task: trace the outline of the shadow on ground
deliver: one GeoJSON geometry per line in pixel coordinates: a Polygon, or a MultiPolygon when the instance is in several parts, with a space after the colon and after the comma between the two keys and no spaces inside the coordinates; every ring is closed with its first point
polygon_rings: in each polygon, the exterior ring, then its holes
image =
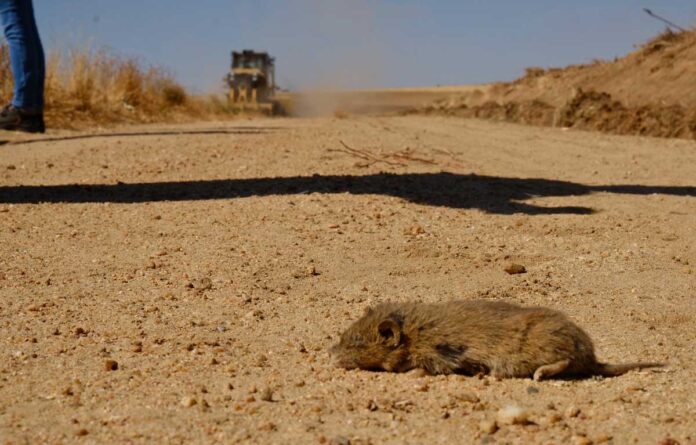
{"type": "Polygon", "coordinates": [[[426,173],[398,174],[381,173],[361,176],[347,175],[325,176],[321,175],[289,177],[164,182],[78,185],[15,186],[0,187],[0,203],[26,204],[33,203],[136,203],[170,201],[228,199],[258,196],[285,195],[315,193],[329,194],[334,193],[369,194],[394,196],[419,204],[464,209],[478,209],[489,213],[504,214],[523,213],[532,215],[541,214],[592,214],[594,209],[576,206],[544,207],[521,202],[534,197],[549,197],[576,196],[599,192],[642,195],[661,194],[684,196],[696,196],[696,186],[597,185],[593,186],[570,182],[535,178],[512,178],[444,173],[426,173]]]}
{"type": "Polygon", "coordinates": [[[265,134],[283,129],[283,127],[257,126],[237,126],[228,128],[196,130],[171,130],[132,132],[96,133],[75,135],[48,137],[42,137],[33,139],[17,140],[0,140],[0,145],[22,145],[46,142],[78,140],[101,138],[156,136],[204,135],[214,135],[229,134],[246,135],[265,134]]]}

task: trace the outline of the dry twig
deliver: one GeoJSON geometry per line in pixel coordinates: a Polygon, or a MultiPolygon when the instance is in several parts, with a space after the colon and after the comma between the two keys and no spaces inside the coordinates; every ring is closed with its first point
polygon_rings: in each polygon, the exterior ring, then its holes
{"type": "Polygon", "coordinates": [[[366,150],[362,150],[354,148],[350,146],[342,140],[340,140],[341,145],[343,145],[344,149],[334,149],[329,151],[336,151],[346,153],[358,157],[367,161],[371,164],[380,162],[385,163],[389,165],[402,166],[406,166],[407,164],[401,162],[397,162],[391,161],[383,157],[378,156],[366,150]]]}

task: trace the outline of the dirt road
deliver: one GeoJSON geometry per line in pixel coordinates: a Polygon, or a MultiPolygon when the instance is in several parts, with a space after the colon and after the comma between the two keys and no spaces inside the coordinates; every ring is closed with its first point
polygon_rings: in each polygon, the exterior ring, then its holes
{"type": "Polygon", "coordinates": [[[683,444],[696,442],[696,141],[611,136],[469,120],[417,117],[269,120],[183,126],[138,127],[101,135],[61,133],[39,142],[13,135],[0,149],[0,443],[339,443],[344,444],[423,443],[659,443],[670,436],[683,444]],[[333,369],[326,351],[344,327],[371,303],[389,300],[443,301],[456,298],[485,298],[561,308],[593,336],[600,359],[612,362],[669,361],[667,369],[633,372],[619,378],[540,382],[455,376],[429,377],[333,369]],[[528,411],[529,424],[492,426],[498,409],[514,404],[528,411]],[[509,275],[502,270],[510,261],[526,265],[527,274],[509,275]]]}

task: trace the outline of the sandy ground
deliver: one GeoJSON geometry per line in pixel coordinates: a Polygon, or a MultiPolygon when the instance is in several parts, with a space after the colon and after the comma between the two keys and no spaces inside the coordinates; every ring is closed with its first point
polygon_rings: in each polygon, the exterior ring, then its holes
{"type": "Polygon", "coordinates": [[[593,443],[696,443],[696,356],[696,141],[624,137],[451,118],[416,117],[268,120],[181,126],[133,127],[109,134],[49,134],[37,142],[24,136],[1,135],[0,162],[0,444],[75,443],[306,443],[310,444],[593,443]],[[370,304],[387,300],[442,301],[483,297],[563,309],[594,337],[599,358],[608,361],[669,361],[666,369],[633,372],[618,378],[539,382],[457,376],[433,377],[334,369],[326,352],[342,330],[370,304]],[[499,409],[511,405],[527,410],[528,424],[492,426],[499,409]],[[526,265],[527,274],[507,275],[502,269],[511,261],[526,265]]]}

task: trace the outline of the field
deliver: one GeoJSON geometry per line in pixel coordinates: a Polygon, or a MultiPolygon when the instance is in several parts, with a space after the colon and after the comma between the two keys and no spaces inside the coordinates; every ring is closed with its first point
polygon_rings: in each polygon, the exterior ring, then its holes
{"type": "Polygon", "coordinates": [[[362,90],[336,91],[327,90],[292,92],[284,92],[276,95],[276,99],[286,114],[297,117],[311,117],[331,115],[368,114],[404,113],[428,106],[439,101],[445,101],[478,91],[486,91],[491,87],[487,85],[464,85],[460,86],[451,86],[362,90]]]}
{"type": "Polygon", "coordinates": [[[100,132],[52,131],[43,136],[1,135],[0,162],[0,444],[49,443],[306,443],[310,444],[533,443],[689,444],[696,442],[696,358],[692,349],[696,341],[696,141],[623,136],[437,116],[356,116],[349,114],[335,117],[239,120],[196,124],[131,126],[100,132]],[[633,372],[618,378],[539,382],[458,376],[438,377],[342,370],[333,367],[326,350],[368,305],[387,300],[431,302],[473,298],[495,299],[562,309],[593,336],[600,359],[612,362],[665,361],[666,368],[633,372]],[[526,424],[493,424],[500,409],[513,405],[527,411],[526,424]],[[504,269],[511,261],[526,266],[527,273],[509,276],[504,269]]]}

